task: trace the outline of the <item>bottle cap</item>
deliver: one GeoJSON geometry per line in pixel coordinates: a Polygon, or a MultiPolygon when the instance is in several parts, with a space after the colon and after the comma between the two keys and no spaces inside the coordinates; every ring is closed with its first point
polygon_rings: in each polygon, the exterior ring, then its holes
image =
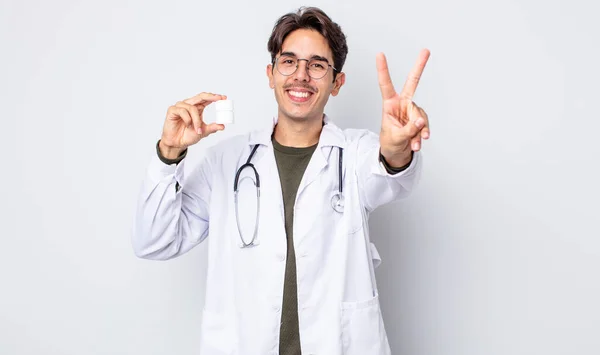
{"type": "Polygon", "coordinates": [[[233,111],[234,109],[232,100],[220,100],[215,102],[216,111],[233,111]]]}

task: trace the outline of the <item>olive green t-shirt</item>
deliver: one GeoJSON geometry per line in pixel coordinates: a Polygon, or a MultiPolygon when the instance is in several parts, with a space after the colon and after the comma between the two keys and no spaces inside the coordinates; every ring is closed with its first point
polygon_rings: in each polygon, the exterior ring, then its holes
{"type": "Polygon", "coordinates": [[[287,244],[287,253],[284,284],[280,334],[279,355],[301,355],[298,312],[296,262],[293,239],[294,204],[299,185],[317,144],[310,147],[298,148],[283,146],[272,139],[281,184],[284,207],[287,244]]]}

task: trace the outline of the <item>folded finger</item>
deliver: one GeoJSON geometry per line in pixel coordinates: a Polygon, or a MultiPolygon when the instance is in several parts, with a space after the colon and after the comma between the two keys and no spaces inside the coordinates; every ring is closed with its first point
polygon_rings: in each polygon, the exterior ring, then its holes
{"type": "Polygon", "coordinates": [[[409,112],[409,120],[415,122],[419,128],[421,132],[421,137],[426,139],[429,138],[430,131],[429,130],[429,123],[428,116],[424,110],[418,106],[413,102],[410,107],[409,112]]]}
{"type": "Polygon", "coordinates": [[[420,133],[424,126],[424,120],[422,119],[418,119],[416,120],[411,120],[403,127],[403,131],[405,131],[401,134],[408,139],[411,139],[415,137],[420,133]]]}
{"type": "Polygon", "coordinates": [[[419,134],[411,139],[411,149],[416,152],[417,151],[419,151],[421,147],[421,137],[419,134]]]}
{"type": "Polygon", "coordinates": [[[186,108],[178,106],[174,106],[174,110],[179,117],[185,122],[186,126],[192,126],[193,124],[192,118],[190,114],[186,108]]]}
{"type": "Polygon", "coordinates": [[[198,134],[202,134],[202,118],[200,114],[200,110],[195,106],[184,102],[180,102],[175,105],[179,107],[186,109],[190,115],[191,116],[194,129],[198,134]]]}

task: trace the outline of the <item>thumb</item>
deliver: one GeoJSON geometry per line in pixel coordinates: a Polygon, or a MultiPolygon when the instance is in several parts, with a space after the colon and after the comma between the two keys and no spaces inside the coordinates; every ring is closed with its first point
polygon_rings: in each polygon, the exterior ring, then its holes
{"type": "Polygon", "coordinates": [[[425,125],[425,121],[423,118],[419,117],[415,120],[410,120],[403,128],[404,133],[406,137],[410,139],[418,135],[425,125]]]}
{"type": "Polygon", "coordinates": [[[215,132],[224,130],[225,126],[223,124],[211,123],[207,125],[205,125],[202,129],[202,130],[205,136],[215,133],[215,132]]]}

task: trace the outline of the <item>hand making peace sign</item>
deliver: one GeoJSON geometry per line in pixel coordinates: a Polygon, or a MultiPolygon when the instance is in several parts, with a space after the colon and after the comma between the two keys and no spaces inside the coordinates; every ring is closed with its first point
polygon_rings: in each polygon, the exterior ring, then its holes
{"type": "Polygon", "coordinates": [[[421,147],[421,139],[428,139],[430,135],[428,117],[424,110],[415,104],[412,100],[422,74],[430,54],[429,50],[422,50],[414,67],[410,73],[401,92],[397,93],[394,88],[390,76],[385,55],[381,52],[377,57],[377,65],[378,77],[383,103],[383,113],[380,137],[381,152],[389,164],[396,167],[405,165],[401,163],[410,161],[411,151],[418,151],[421,147]]]}

